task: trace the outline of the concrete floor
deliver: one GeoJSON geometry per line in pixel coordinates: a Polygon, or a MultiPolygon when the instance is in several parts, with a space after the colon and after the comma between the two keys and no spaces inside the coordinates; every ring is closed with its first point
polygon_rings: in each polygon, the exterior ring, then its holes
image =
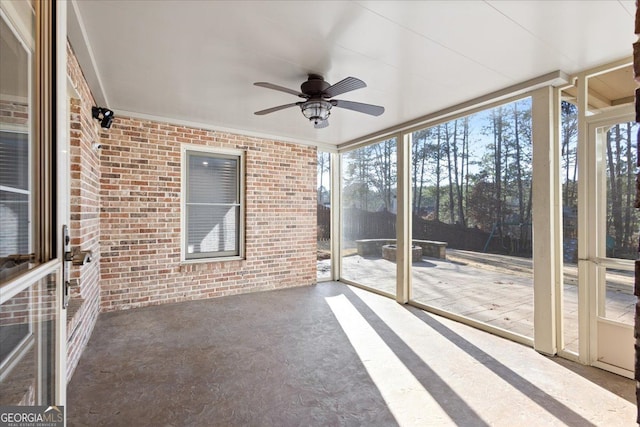
{"type": "Polygon", "coordinates": [[[102,314],[68,388],[68,426],[325,426],[452,426],[624,426],[635,425],[635,382],[615,375],[555,358],[547,358],[526,347],[446,319],[395,303],[390,299],[332,281],[315,286],[242,295],[102,314]]]}

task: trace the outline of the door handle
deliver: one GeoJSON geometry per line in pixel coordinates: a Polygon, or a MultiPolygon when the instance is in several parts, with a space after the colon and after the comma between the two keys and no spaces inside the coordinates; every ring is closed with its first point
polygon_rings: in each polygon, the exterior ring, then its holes
{"type": "Polygon", "coordinates": [[[62,232],[62,252],[63,256],[62,269],[62,280],[63,294],[61,303],[63,309],[67,309],[69,302],[69,289],[70,285],[69,280],[69,272],[70,264],[73,260],[73,255],[70,250],[70,240],[69,233],[67,225],[63,225],[62,232]]]}

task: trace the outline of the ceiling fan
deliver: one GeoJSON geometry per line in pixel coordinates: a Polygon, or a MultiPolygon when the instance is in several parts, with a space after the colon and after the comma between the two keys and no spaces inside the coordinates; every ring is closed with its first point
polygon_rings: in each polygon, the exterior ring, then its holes
{"type": "Polygon", "coordinates": [[[256,115],[263,115],[296,106],[300,107],[303,115],[313,123],[315,128],[324,128],[328,126],[328,118],[332,107],[339,107],[375,116],[383,115],[385,108],[380,106],[344,100],[330,99],[347,92],[366,87],[363,81],[354,77],[348,77],[331,86],[321,75],[309,74],[308,80],[302,83],[300,91],[290,89],[267,82],[256,82],[254,85],[287,93],[297,96],[306,100],[274,107],[255,112],[256,115]]]}

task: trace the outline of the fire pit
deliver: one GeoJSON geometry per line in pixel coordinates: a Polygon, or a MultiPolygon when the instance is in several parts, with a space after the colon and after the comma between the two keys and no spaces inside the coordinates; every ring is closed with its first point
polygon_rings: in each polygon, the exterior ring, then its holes
{"type": "MultiPolygon", "coordinates": [[[[382,258],[394,262],[396,262],[397,249],[397,245],[393,244],[388,245],[382,245],[382,258]]],[[[421,261],[422,257],[422,247],[413,245],[411,249],[412,257],[412,262],[421,261]]]]}

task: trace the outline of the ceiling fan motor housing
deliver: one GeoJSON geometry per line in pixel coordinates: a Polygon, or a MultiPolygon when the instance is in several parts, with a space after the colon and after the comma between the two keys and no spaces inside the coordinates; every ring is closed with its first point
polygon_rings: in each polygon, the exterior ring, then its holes
{"type": "Polygon", "coordinates": [[[301,84],[301,91],[302,93],[311,97],[321,96],[325,90],[329,88],[331,85],[323,79],[321,75],[310,74],[307,81],[306,81],[301,84]]]}

